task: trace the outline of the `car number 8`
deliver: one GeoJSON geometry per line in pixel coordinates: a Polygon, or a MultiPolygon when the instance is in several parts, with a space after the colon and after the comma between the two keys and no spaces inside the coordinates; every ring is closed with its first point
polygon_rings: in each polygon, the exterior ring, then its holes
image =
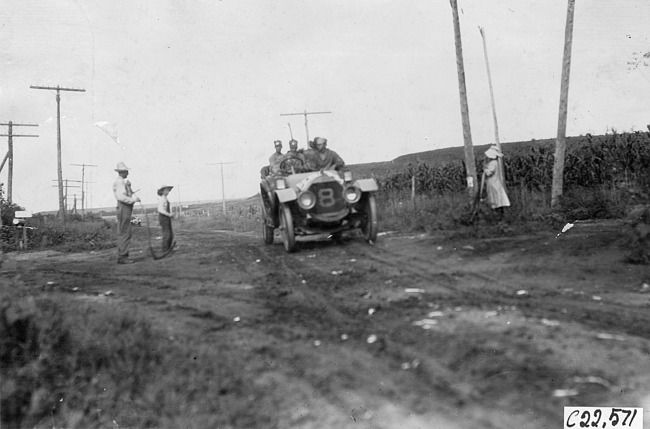
{"type": "Polygon", "coordinates": [[[336,202],[334,197],[334,193],[333,189],[329,188],[322,188],[318,190],[319,205],[326,208],[335,205],[336,202]]]}

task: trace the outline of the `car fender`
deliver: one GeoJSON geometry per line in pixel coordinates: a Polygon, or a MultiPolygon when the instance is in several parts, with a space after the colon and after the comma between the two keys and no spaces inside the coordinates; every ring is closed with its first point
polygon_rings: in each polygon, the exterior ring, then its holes
{"type": "Polygon", "coordinates": [[[288,189],[277,190],[275,191],[277,196],[280,203],[284,203],[296,200],[297,196],[295,190],[292,188],[286,188],[288,189]]]}
{"type": "Polygon", "coordinates": [[[362,192],[369,192],[378,191],[378,185],[375,179],[370,178],[368,179],[360,179],[355,182],[355,183],[359,188],[362,192]]]}

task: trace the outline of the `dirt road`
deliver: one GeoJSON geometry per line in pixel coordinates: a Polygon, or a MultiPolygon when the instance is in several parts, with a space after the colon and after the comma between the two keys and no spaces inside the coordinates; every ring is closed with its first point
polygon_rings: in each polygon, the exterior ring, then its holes
{"type": "Polygon", "coordinates": [[[279,240],[267,247],[259,234],[241,234],[225,231],[176,231],[179,248],[172,257],[157,262],[149,258],[145,240],[134,243],[135,265],[116,266],[113,250],[74,254],[38,252],[13,255],[2,269],[21,274],[22,281],[49,294],[69,294],[79,300],[131,307],[173,338],[194,346],[219,348],[256,382],[254,387],[273,396],[260,401],[241,396],[238,390],[224,391],[222,411],[245,407],[265,407],[270,420],[264,427],[295,428],[562,428],[563,405],[606,406],[641,406],[650,412],[650,273],[648,267],[624,263],[619,224],[613,222],[579,223],[565,233],[542,233],[532,236],[450,242],[431,235],[383,234],[373,248],[357,238],[346,237],[341,244],[322,239],[299,243],[298,253],[286,254],[279,240]]]}

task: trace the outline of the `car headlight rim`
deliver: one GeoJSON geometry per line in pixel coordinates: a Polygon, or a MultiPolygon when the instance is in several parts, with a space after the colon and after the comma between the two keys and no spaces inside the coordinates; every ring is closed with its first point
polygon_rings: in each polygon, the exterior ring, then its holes
{"type": "Polygon", "coordinates": [[[344,197],[347,202],[351,204],[355,204],[356,203],[360,200],[361,196],[361,191],[358,187],[354,186],[348,186],[344,191],[344,197]]]}
{"type": "Polygon", "coordinates": [[[314,207],[316,203],[316,198],[314,193],[310,191],[305,191],[299,195],[297,200],[300,207],[306,210],[308,210],[314,207]]]}

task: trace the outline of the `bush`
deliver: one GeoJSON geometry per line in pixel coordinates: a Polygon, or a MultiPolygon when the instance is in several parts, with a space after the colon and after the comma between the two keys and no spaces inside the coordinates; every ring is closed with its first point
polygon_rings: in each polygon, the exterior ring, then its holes
{"type": "MultiPolygon", "coordinates": [[[[91,216],[77,219],[73,218],[64,223],[55,217],[37,215],[32,218],[27,219],[26,225],[27,229],[27,244],[26,249],[40,249],[54,247],[68,251],[94,250],[112,247],[115,245],[115,230],[113,225],[96,216],[91,216]]],[[[12,236],[4,240],[6,250],[16,250],[16,240],[13,234],[22,234],[22,230],[12,231],[12,236]]]]}
{"type": "Polygon", "coordinates": [[[650,192],[646,191],[641,187],[629,187],[624,189],[630,201],[629,208],[625,221],[627,228],[626,232],[628,239],[629,251],[627,257],[628,261],[632,263],[643,264],[650,264],[650,192]]]}
{"type": "Polygon", "coordinates": [[[15,212],[24,210],[24,208],[14,203],[10,203],[5,199],[4,190],[4,184],[0,182],[0,209],[1,217],[0,215],[2,225],[7,225],[5,226],[13,225],[13,221],[15,216],[15,212]]]}
{"type": "Polygon", "coordinates": [[[201,345],[200,337],[179,339],[167,338],[164,333],[153,328],[151,323],[128,308],[89,304],[80,308],[79,302],[19,296],[21,287],[10,287],[0,299],[0,360],[2,375],[0,415],[2,428],[40,427],[95,428],[115,427],[114,420],[121,427],[181,427],[190,428],[219,427],[255,427],[258,422],[269,422],[263,427],[274,427],[277,407],[270,403],[279,394],[257,384],[245,365],[257,365],[254,357],[242,358],[241,351],[220,350],[201,345]],[[74,306],[75,311],[65,310],[74,306]]]}

